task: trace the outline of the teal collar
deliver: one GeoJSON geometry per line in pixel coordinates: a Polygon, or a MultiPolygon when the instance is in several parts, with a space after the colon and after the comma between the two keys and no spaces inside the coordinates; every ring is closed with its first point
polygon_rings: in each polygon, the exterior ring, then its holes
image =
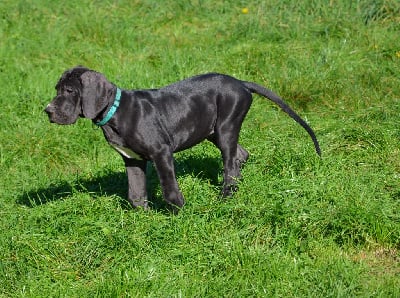
{"type": "Polygon", "coordinates": [[[102,126],[106,124],[112,117],[115,113],[118,107],[119,107],[121,95],[121,90],[118,88],[117,88],[114,102],[113,104],[106,115],[101,121],[97,122],[96,123],[97,126],[102,126]]]}

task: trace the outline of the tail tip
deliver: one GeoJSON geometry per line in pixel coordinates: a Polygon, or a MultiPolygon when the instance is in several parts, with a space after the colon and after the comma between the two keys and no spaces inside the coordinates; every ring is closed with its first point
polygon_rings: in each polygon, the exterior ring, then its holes
{"type": "Polygon", "coordinates": [[[322,158],[322,153],[320,147],[318,146],[316,146],[316,152],[320,158],[321,156],[322,158]]]}

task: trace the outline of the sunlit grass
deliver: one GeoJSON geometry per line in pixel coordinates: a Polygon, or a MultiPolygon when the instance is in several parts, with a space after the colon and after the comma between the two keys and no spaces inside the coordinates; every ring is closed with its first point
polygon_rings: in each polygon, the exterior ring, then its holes
{"type": "Polygon", "coordinates": [[[0,51],[0,139],[0,296],[9,297],[116,297],[303,297],[399,296],[400,182],[400,107],[399,4],[395,0],[354,2],[348,1],[240,1],[235,4],[224,1],[67,1],[6,1],[1,2],[0,51]],[[178,216],[170,215],[163,201],[155,170],[149,164],[148,173],[152,210],[145,212],[132,210],[126,202],[127,186],[122,160],[105,142],[102,132],[85,119],[75,125],[63,127],[50,124],[42,110],[55,94],[54,86],[63,71],[80,63],[103,73],[121,88],[154,88],[203,72],[216,71],[263,84],[280,94],[315,129],[324,157],[319,159],[306,132],[277,108],[260,97],[256,97],[242,128],[240,143],[251,152],[237,195],[226,201],[219,197],[222,169],[219,151],[208,142],[176,155],[178,181],[188,203],[178,216]]]}

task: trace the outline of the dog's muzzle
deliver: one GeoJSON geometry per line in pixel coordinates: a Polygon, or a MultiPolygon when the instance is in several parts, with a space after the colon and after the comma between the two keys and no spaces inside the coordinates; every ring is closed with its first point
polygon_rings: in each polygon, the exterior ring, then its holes
{"type": "Polygon", "coordinates": [[[52,122],[54,122],[52,119],[52,115],[53,115],[55,111],[53,106],[50,104],[48,104],[44,111],[46,112],[49,118],[50,122],[54,123],[52,122]]]}

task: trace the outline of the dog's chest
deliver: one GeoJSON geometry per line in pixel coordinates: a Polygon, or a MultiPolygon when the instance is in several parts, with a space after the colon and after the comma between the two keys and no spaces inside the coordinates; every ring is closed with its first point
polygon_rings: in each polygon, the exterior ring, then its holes
{"type": "Polygon", "coordinates": [[[139,160],[142,160],[142,157],[138,154],[130,149],[119,145],[110,143],[111,146],[118,152],[122,155],[127,158],[139,160]]]}
{"type": "Polygon", "coordinates": [[[103,132],[108,143],[118,152],[123,156],[127,158],[139,160],[143,160],[143,159],[139,154],[135,152],[131,149],[119,144],[123,144],[123,140],[119,135],[117,131],[112,129],[111,127],[103,127],[103,132]]]}

